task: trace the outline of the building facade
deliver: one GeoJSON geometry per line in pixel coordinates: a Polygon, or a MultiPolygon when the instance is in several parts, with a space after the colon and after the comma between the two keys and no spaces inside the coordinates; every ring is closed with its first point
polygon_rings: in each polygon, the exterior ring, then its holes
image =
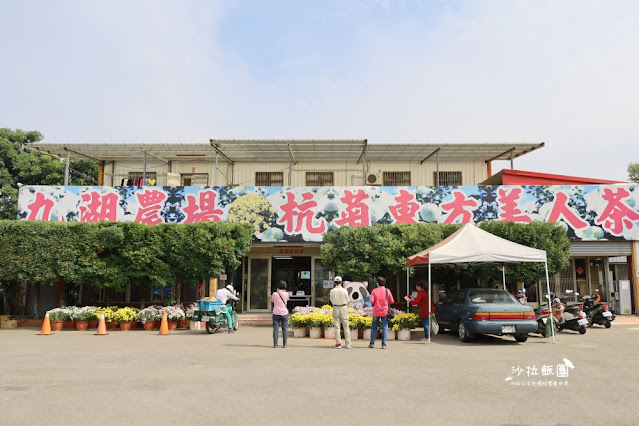
{"type": "MultiPolygon", "coordinates": [[[[299,304],[324,304],[333,273],[324,267],[319,250],[324,231],[339,226],[365,226],[380,223],[412,223],[427,222],[460,223],[487,220],[531,221],[538,220],[564,222],[572,241],[571,267],[554,278],[556,292],[572,289],[586,295],[598,287],[619,314],[636,311],[635,276],[639,235],[639,192],[634,185],[613,185],[609,182],[565,185],[554,181],[550,184],[501,185],[500,181],[479,185],[491,178],[492,161],[513,161],[520,156],[540,148],[544,144],[368,144],[366,140],[212,141],[208,144],[34,144],[34,148],[69,160],[90,158],[100,163],[100,177],[95,187],[26,187],[20,193],[20,218],[33,220],[134,221],[145,223],[186,222],[209,220],[249,221],[254,225],[254,243],[240,270],[228,272],[225,280],[243,288],[243,312],[270,312],[270,294],[278,280],[287,280],[299,304]]],[[[206,294],[207,284],[184,295],[184,300],[193,300],[206,294]]],[[[401,276],[392,287],[400,297],[405,290],[401,276]]],[[[118,297],[131,300],[131,291],[118,297]]]]}

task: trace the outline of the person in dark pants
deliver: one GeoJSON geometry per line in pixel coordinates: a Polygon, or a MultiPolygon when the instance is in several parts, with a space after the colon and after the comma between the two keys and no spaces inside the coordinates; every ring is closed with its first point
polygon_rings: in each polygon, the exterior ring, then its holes
{"type": "Polygon", "coordinates": [[[273,293],[271,298],[273,303],[273,347],[278,348],[278,335],[279,325],[281,324],[283,339],[283,348],[287,348],[288,317],[289,312],[287,308],[287,304],[289,297],[287,290],[287,283],[284,281],[280,281],[277,288],[277,291],[273,293]]]}
{"type": "Polygon", "coordinates": [[[429,293],[425,289],[421,281],[417,281],[415,285],[418,293],[415,299],[411,299],[408,295],[404,297],[412,306],[418,306],[421,323],[424,329],[424,338],[419,339],[422,341],[427,341],[429,336],[429,326],[430,314],[434,312],[434,305],[431,298],[429,305],[429,293]]]}

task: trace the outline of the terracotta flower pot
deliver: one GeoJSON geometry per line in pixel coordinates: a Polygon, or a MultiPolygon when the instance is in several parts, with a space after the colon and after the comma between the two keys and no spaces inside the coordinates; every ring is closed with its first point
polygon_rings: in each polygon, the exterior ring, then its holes
{"type": "Polygon", "coordinates": [[[130,330],[132,325],[132,321],[123,321],[119,323],[120,329],[120,330],[124,331],[128,331],[130,330]]]}
{"type": "Polygon", "coordinates": [[[153,323],[153,328],[155,329],[159,329],[161,324],[161,321],[159,320],[154,320],[153,323]]]}
{"type": "Polygon", "coordinates": [[[63,330],[63,325],[64,327],[63,321],[51,321],[51,327],[52,331],[59,331],[63,330]]]}
{"type": "Polygon", "coordinates": [[[75,325],[77,330],[80,331],[86,331],[88,327],[88,321],[75,321],[75,325]]]}
{"type": "Polygon", "coordinates": [[[143,325],[144,330],[148,331],[152,331],[154,328],[154,321],[146,321],[148,322],[144,322],[143,325]]]}
{"type": "Polygon", "coordinates": [[[177,328],[180,329],[185,329],[187,326],[187,320],[180,320],[178,321],[177,322],[177,328]]]}
{"type": "Polygon", "coordinates": [[[98,322],[99,320],[97,319],[93,319],[95,320],[89,320],[88,323],[88,327],[89,329],[93,329],[97,328],[98,322]]]}
{"type": "Polygon", "coordinates": [[[171,330],[176,330],[178,322],[176,321],[168,321],[168,329],[171,330]]]}
{"type": "Polygon", "coordinates": [[[64,329],[67,330],[71,330],[75,329],[75,321],[73,320],[65,320],[63,321],[64,325],[64,329]]]}
{"type": "Polygon", "coordinates": [[[109,321],[111,322],[106,322],[106,326],[107,330],[112,330],[116,328],[117,327],[117,323],[114,321],[109,321]]]}
{"type": "Polygon", "coordinates": [[[138,328],[138,322],[134,320],[132,320],[131,323],[131,327],[129,328],[134,329],[138,328]]]}

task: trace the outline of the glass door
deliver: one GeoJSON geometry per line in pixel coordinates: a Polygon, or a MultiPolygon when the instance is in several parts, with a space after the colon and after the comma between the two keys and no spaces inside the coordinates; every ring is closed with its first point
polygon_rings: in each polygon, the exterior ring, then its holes
{"type": "Polygon", "coordinates": [[[248,292],[248,311],[253,312],[270,312],[271,307],[270,298],[270,282],[271,270],[270,257],[251,257],[249,260],[249,267],[248,274],[249,278],[247,286],[248,292]]]}

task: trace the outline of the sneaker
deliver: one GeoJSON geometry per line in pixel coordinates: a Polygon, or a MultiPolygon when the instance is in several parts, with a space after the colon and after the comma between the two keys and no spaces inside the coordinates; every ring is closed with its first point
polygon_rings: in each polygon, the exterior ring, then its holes
{"type": "Polygon", "coordinates": [[[382,345],[382,349],[386,349],[386,345],[382,345]]]}
{"type": "Polygon", "coordinates": [[[273,348],[277,348],[279,346],[277,345],[273,345],[273,348]]]}
{"type": "Polygon", "coordinates": [[[349,344],[347,344],[346,347],[346,349],[350,349],[353,347],[349,344]]]}
{"type": "Polygon", "coordinates": [[[426,338],[422,338],[419,340],[424,341],[428,341],[428,339],[426,338]]]}
{"type": "Polygon", "coordinates": [[[374,348],[374,343],[370,343],[368,347],[370,348],[374,348]]]}
{"type": "Polygon", "coordinates": [[[228,333],[230,334],[235,332],[236,331],[232,329],[228,329],[228,333]]]}
{"type": "Polygon", "coordinates": [[[283,348],[287,348],[287,345],[283,345],[283,348]]]}
{"type": "Polygon", "coordinates": [[[342,345],[340,344],[336,344],[335,347],[337,349],[342,349],[342,345]]]}

